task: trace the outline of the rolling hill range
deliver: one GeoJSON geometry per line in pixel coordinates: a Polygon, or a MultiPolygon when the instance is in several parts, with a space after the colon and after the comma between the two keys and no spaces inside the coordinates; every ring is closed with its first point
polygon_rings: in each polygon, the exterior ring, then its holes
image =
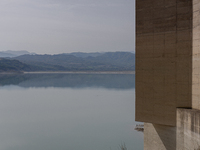
{"type": "Polygon", "coordinates": [[[20,72],[27,71],[25,72],[40,71],[134,71],[135,67],[135,54],[128,52],[108,52],[106,53],[72,53],[66,54],[46,55],[48,54],[42,55],[38,55],[36,54],[32,55],[28,54],[22,55],[16,57],[8,58],[0,58],[0,72],[20,72]]]}
{"type": "Polygon", "coordinates": [[[57,71],[55,70],[68,71],[133,71],[135,67],[135,54],[128,52],[106,52],[108,53],[103,53],[98,55],[95,57],[91,56],[83,57],[79,57],[75,56],[71,53],[72,54],[67,54],[47,55],[23,55],[16,57],[12,58],[14,59],[31,66],[33,66],[33,68],[38,68],[38,71],[45,70],[50,70],[57,71]]]}
{"type": "Polygon", "coordinates": [[[17,72],[26,71],[30,71],[34,69],[30,66],[17,60],[12,60],[1,58],[0,59],[0,72],[17,72]]]}
{"type": "Polygon", "coordinates": [[[0,51],[0,58],[9,58],[16,57],[22,55],[29,54],[33,54],[35,53],[30,53],[27,51],[23,50],[19,51],[8,50],[6,51],[0,51]]]}

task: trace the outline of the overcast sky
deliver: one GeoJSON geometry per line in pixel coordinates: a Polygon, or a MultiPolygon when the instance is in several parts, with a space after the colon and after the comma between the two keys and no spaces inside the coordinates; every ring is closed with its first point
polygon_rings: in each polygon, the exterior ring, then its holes
{"type": "Polygon", "coordinates": [[[134,15],[135,0],[0,0],[0,51],[11,50],[25,50],[42,54],[47,53],[49,54],[75,52],[93,52],[116,51],[134,51],[134,37],[135,19],[134,15]]]}

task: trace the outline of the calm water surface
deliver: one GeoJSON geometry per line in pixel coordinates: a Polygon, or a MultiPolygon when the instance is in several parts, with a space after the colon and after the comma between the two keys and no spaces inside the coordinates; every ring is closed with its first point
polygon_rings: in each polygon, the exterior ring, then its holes
{"type": "Polygon", "coordinates": [[[33,75],[28,74],[24,75],[0,75],[0,104],[0,149],[3,150],[119,150],[119,145],[124,144],[125,143],[128,150],[143,150],[143,134],[133,130],[136,124],[134,116],[135,115],[134,106],[135,91],[134,80],[135,76],[130,74],[125,75],[109,74],[35,74],[33,75]]]}

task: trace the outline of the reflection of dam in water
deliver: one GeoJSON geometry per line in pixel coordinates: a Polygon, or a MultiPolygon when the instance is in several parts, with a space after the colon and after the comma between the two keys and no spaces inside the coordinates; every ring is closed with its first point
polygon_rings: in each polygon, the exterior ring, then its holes
{"type": "Polygon", "coordinates": [[[135,88],[135,74],[15,74],[13,75],[0,75],[0,84],[1,86],[10,85],[17,85],[23,87],[66,87],[74,88],[95,87],[101,87],[111,89],[131,89],[135,88]]]}
{"type": "Polygon", "coordinates": [[[136,120],[144,122],[144,150],[192,150],[200,148],[200,66],[200,0],[136,0],[136,120]]]}

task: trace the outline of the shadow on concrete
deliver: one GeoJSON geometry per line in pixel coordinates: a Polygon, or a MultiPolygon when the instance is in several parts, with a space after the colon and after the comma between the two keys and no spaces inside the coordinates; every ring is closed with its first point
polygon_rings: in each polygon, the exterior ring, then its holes
{"type": "Polygon", "coordinates": [[[167,150],[176,150],[176,127],[171,126],[167,126],[163,125],[153,124],[153,128],[154,127],[156,132],[163,144],[166,149],[167,150]]]}

